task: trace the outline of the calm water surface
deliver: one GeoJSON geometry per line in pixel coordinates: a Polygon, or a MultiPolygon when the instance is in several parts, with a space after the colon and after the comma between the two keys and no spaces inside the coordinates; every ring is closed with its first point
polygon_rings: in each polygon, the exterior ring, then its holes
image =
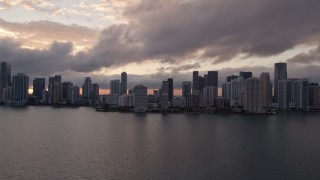
{"type": "Polygon", "coordinates": [[[193,180],[200,179],[320,179],[320,113],[305,113],[299,112],[283,113],[275,116],[255,115],[195,115],[173,114],[164,115],[158,114],[110,113],[95,112],[92,108],[69,108],[29,107],[20,109],[7,107],[0,107],[0,179],[114,179],[118,180],[171,179],[193,180]]]}

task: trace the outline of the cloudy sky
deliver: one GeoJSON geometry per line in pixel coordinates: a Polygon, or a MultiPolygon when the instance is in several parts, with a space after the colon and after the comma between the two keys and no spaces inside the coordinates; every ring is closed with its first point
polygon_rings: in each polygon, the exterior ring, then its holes
{"type": "Polygon", "coordinates": [[[145,84],[150,88],[158,88],[162,80],[173,77],[177,88],[181,87],[181,81],[192,79],[192,70],[199,70],[201,75],[207,70],[218,70],[221,85],[227,75],[236,74],[240,71],[253,71],[254,76],[259,76],[261,72],[269,72],[273,78],[273,63],[278,62],[288,62],[288,75],[293,78],[312,77],[312,81],[320,82],[320,0],[314,0],[67,0],[0,0],[0,60],[10,62],[12,66],[13,73],[23,72],[29,75],[31,80],[35,77],[47,77],[51,75],[61,74],[64,81],[71,81],[79,85],[83,83],[84,77],[89,76],[103,88],[107,88],[111,79],[119,79],[121,71],[126,71],[129,75],[129,88],[139,83],[145,84]]]}

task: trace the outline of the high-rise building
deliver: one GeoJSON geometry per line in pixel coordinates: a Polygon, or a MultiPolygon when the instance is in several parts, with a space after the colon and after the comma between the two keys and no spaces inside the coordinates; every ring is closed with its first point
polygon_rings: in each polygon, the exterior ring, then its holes
{"type": "Polygon", "coordinates": [[[239,76],[244,78],[244,80],[245,80],[252,77],[252,72],[246,72],[240,71],[239,74],[239,76]]]}
{"type": "Polygon", "coordinates": [[[42,99],[42,93],[45,88],[45,78],[35,78],[33,81],[33,96],[37,97],[41,99],[42,99]]]}
{"type": "Polygon", "coordinates": [[[230,81],[239,77],[240,76],[234,75],[230,75],[232,76],[227,76],[226,78],[226,82],[232,82],[230,81]]]}
{"type": "Polygon", "coordinates": [[[93,92],[92,97],[93,103],[91,104],[95,105],[99,104],[99,98],[100,100],[99,93],[99,84],[95,83],[93,85],[93,92]]]}
{"type": "Polygon", "coordinates": [[[304,79],[299,79],[297,83],[298,83],[298,99],[296,107],[301,110],[308,111],[309,109],[309,80],[306,78],[302,78],[304,79]]]}
{"type": "Polygon", "coordinates": [[[160,103],[162,106],[163,107],[165,106],[166,107],[168,106],[169,96],[168,97],[169,91],[169,82],[167,81],[162,81],[161,89],[160,102],[160,103]]]}
{"type": "Polygon", "coordinates": [[[252,77],[245,80],[244,96],[244,100],[243,105],[244,110],[250,113],[262,113],[263,111],[263,109],[261,101],[261,79],[252,77]]]}
{"type": "Polygon", "coordinates": [[[186,98],[187,96],[187,95],[191,94],[191,82],[187,81],[183,81],[182,84],[182,96],[186,98]]]}
{"type": "Polygon", "coordinates": [[[169,82],[167,81],[162,81],[161,90],[161,94],[169,94],[169,82]]]}
{"type": "Polygon", "coordinates": [[[275,63],[274,66],[274,86],[273,84],[274,88],[274,101],[275,103],[279,103],[279,99],[278,94],[279,96],[278,90],[279,86],[278,81],[281,80],[287,79],[287,64],[285,63],[275,63]]]}
{"type": "Polygon", "coordinates": [[[10,87],[11,85],[11,64],[7,62],[0,62],[0,103],[3,103],[3,98],[4,100],[3,93],[3,89],[6,88],[10,87]]]}
{"type": "Polygon", "coordinates": [[[209,85],[213,86],[218,87],[218,71],[208,71],[207,80],[207,84],[205,85],[209,85]]]}
{"type": "Polygon", "coordinates": [[[49,91],[48,91],[44,89],[42,92],[42,97],[40,103],[41,101],[41,104],[45,105],[49,103],[49,91]]]}
{"type": "Polygon", "coordinates": [[[75,105],[76,104],[77,104],[80,98],[80,90],[79,86],[73,86],[72,93],[71,104],[75,105]]]}
{"type": "Polygon", "coordinates": [[[231,106],[236,106],[240,105],[241,107],[242,103],[240,96],[242,90],[243,91],[245,87],[245,83],[244,78],[240,76],[241,77],[239,77],[235,79],[231,80],[231,84],[230,101],[231,106]]]}
{"type": "Polygon", "coordinates": [[[202,89],[206,86],[205,82],[205,78],[201,76],[198,77],[199,85],[199,89],[197,90],[202,91],[204,90],[202,89]]]}
{"type": "Polygon", "coordinates": [[[193,77],[192,88],[192,92],[200,90],[199,89],[199,72],[197,71],[193,71],[193,77]]]}
{"type": "Polygon", "coordinates": [[[121,84],[120,91],[120,95],[127,94],[127,73],[126,72],[122,72],[121,75],[121,84]]]}
{"type": "Polygon", "coordinates": [[[171,103],[172,103],[172,99],[174,94],[173,79],[172,78],[168,78],[168,98],[170,102],[171,103]]]}
{"type": "Polygon", "coordinates": [[[83,99],[87,100],[91,100],[92,96],[92,82],[90,77],[86,77],[84,83],[82,87],[82,95],[83,99]]]}
{"type": "Polygon", "coordinates": [[[193,112],[199,112],[200,110],[200,98],[199,91],[196,92],[188,95],[187,94],[186,102],[186,106],[188,109],[189,110],[193,112]]]}
{"type": "Polygon", "coordinates": [[[222,87],[222,97],[224,97],[224,98],[229,100],[230,103],[231,99],[231,82],[225,82],[222,87]]]}
{"type": "Polygon", "coordinates": [[[12,93],[12,87],[6,87],[8,88],[3,88],[3,101],[5,104],[6,105],[12,105],[12,98],[13,100],[12,93]]]}
{"type": "Polygon", "coordinates": [[[20,106],[26,105],[28,101],[28,97],[29,81],[29,77],[23,73],[18,73],[18,74],[13,76],[12,81],[13,79],[12,86],[12,91],[13,91],[12,95],[13,101],[13,105],[20,106]]]}
{"type": "Polygon", "coordinates": [[[147,109],[147,87],[146,87],[142,85],[138,85],[133,88],[134,98],[134,111],[137,112],[145,112],[147,109]]]}
{"type": "Polygon", "coordinates": [[[110,83],[110,94],[113,95],[120,95],[120,80],[111,80],[110,83]]]}
{"type": "Polygon", "coordinates": [[[279,108],[284,109],[293,109],[308,110],[309,108],[309,95],[308,97],[309,91],[309,84],[308,79],[283,79],[285,80],[280,80],[278,81],[279,87],[278,92],[279,96],[278,100],[279,98],[278,104],[279,102],[279,108]]]}
{"type": "Polygon", "coordinates": [[[319,95],[320,88],[318,83],[310,83],[309,86],[309,105],[310,109],[320,109],[319,99],[320,97],[319,98],[320,93],[319,95]]]}
{"type": "MultiPolygon", "coordinates": [[[[49,93],[49,104],[53,104],[53,84],[54,82],[62,84],[61,83],[61,79],[62,81],[61,75],[56,75],[53,77],[49,77],[48,89],[49,93]]],[[[56,92],[55,94],[57,94],[56,92]]]]}
{"type": "Polygon", "coordinates": [[[59,82],[54,81],[52,84],[52,103],[50,104],[54,104],[54,105],[59,103],[62,99],[62,84],[63,83],[59,82]]]}
{"type": "Polygon", "coordinates": [[[70,102],[72,98],[73,84],[74,83],[68,82],[63,82],[62,85],[62,100],[65,101],[70,102]]]}
{"type": "Polygon", "coordinates": [[[266,73],[261,73],[260,77],[261,83],[261,102],[263,107],[266,108],[271,104],[272,100],[272,87],[270,79],[270,77],[269,73],[268,73],[264,72],[266,73]]]}
{"type": "Polygon", "coordinates": [[[203,97],[202,95],[203,101],[202,100],[203,104],[203,105],[208,106],[209,106],[213,105],[214,101],[215,98],[216,100],[217,96],[216,97],[217,93],[217,88],[215,86],[211,85],[207,85],[203,90],[203,97]]]}

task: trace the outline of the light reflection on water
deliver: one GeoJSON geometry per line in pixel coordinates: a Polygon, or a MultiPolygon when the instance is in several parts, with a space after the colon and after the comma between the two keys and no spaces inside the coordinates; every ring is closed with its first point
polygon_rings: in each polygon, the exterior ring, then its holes
{"type": "Polygon", "coordinates": [[[273,116],[257,115],[223,115],[145,114],[123,113],[106,113],[96,112],[91,108],[67,108],[33,107],[20,108],[0,107],[0,179],[238,179],[242,177],[246,179],[310,179],[320,177],[318,169],[320,165],[320,113],[312,113],[290,112],[273,116]]]}

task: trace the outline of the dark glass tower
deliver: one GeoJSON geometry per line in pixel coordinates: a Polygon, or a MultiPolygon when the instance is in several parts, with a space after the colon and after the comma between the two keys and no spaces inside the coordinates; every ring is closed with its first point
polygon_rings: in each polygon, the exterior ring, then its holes
{"type": "Polygon", "coordinates": [[[172,103],[173,96],[174,94],[173,79],[172,78],[168,78],[168,97],[170,102],[172,103]]]}
{"type": "Polygon", "coordinates": [[[275,63],[274,68],[274,102],[277,103],[278,103],[278,91],[279,83],[278,85],[279,80],[282,80],[287,79],[287,64],[285,63],[275,63]]]}
{"type": "Polygon", "coordinates": [[[42,97],[42,93],[44,89],[45,91],[45,78],[35,78],[33,81],[33,96],[37,97],[41,99],[42,97]]]}

